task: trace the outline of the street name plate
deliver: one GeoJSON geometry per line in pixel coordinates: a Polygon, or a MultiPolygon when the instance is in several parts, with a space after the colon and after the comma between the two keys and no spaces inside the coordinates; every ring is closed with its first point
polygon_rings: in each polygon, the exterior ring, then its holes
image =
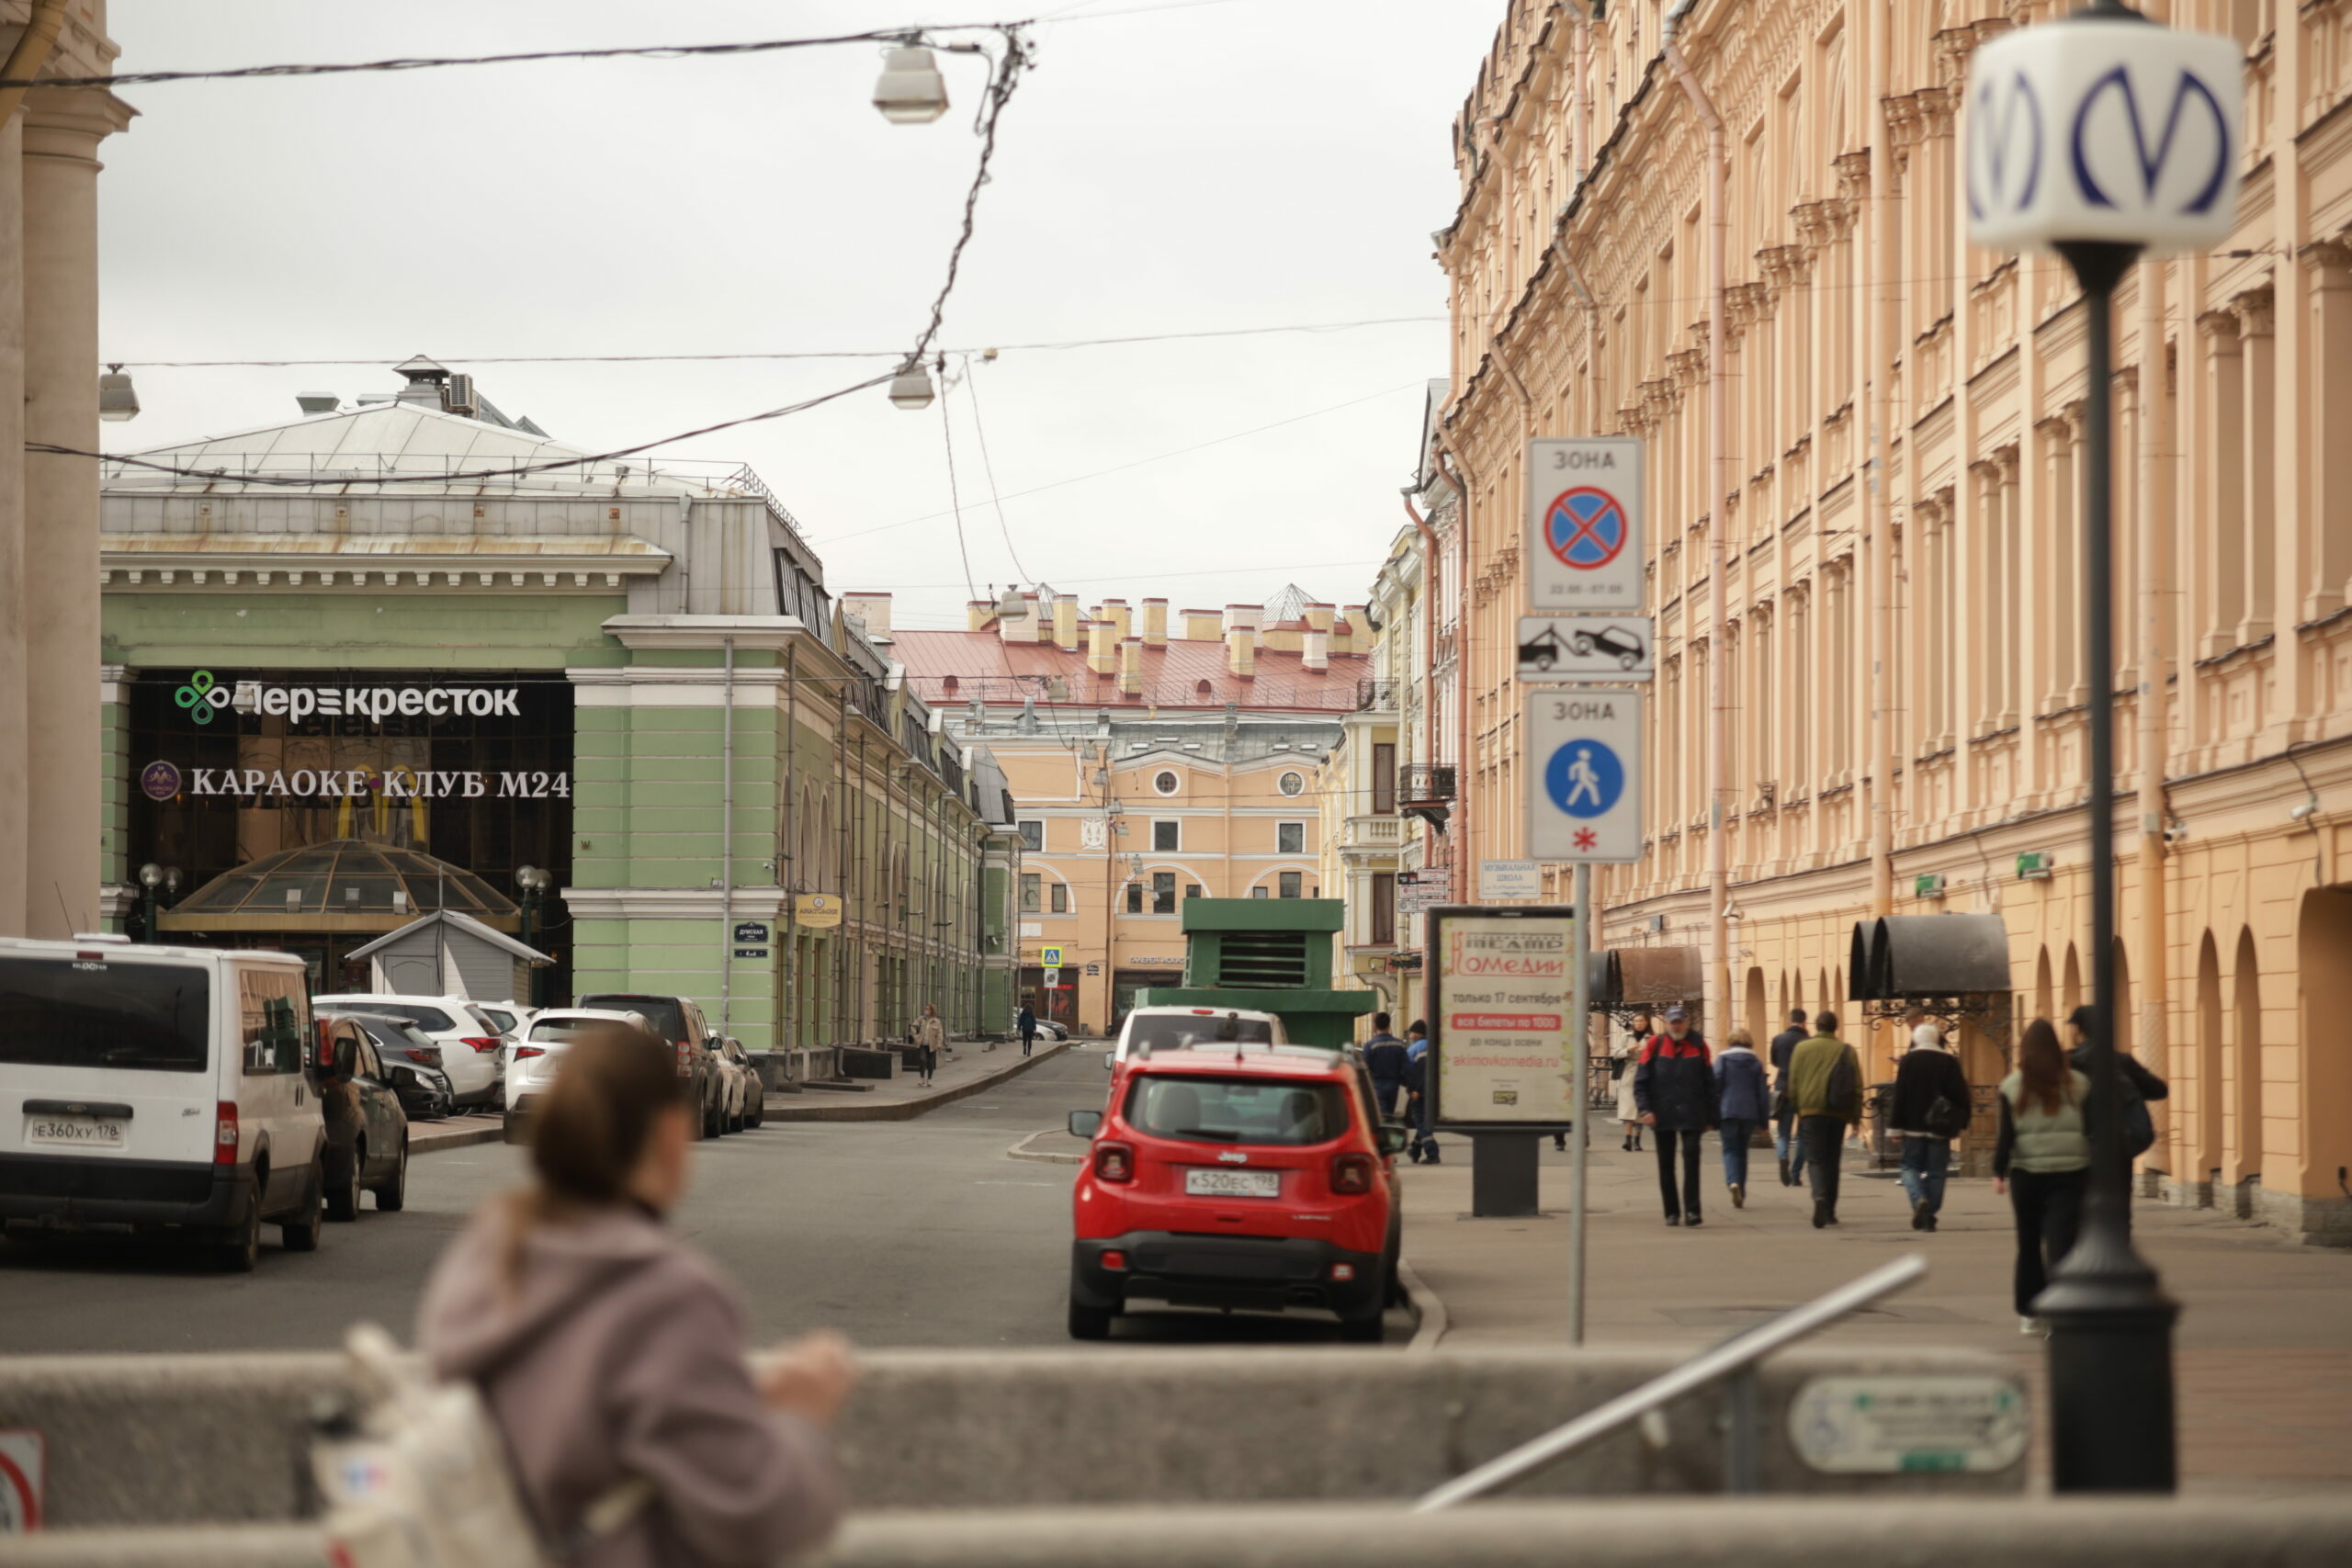
{"type": "Polygon", "coordinates": [[[1645,682],[1654,679],[1654,620],[1646,615],[1591,615],[1521,616],[1518,622],[1517,674],[1521,681],[1553,681],[1645,682]]]}
{"type": "Polygon", "coordinates": [[[1532,612],[1639,613],[1645,605],[1645,585],[1643,448],[1639,439],[1628,437],[1539,438],[1527,443],[1525,514],[1526,609],[1532,612]]]}
{"type": "Polygon", "coordinates": [[[1818,1376],[1803,1384],[1789,1410],[1792,1444],[1809,1466],[1824,1473],[1980,1472],[2004,1471],[2023,1460],[2031,1425],[2024,1393],[2016,1382],[2000,1376],[1940,1375],[1905,1376],[1818,1376]]]}

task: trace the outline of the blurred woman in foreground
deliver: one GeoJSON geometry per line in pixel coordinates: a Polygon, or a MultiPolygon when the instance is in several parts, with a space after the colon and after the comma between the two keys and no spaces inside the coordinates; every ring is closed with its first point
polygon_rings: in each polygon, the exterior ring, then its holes
{"type": "Polygon", "coordinates": [[[845,1341],[824,1334],[784,1348],[755,1373],[743,1358],[741,1313],[734,1292],[707,1261],[673,1236],[662,1221],[684,1193],[692,1125],[671,1046],[639,1031],[619,1026],[575,1041],[536,1114],[530,1154],[537,1184],[488,1204],[435,1268],[419,1311],[419,1339],[437,1376],[477,1383],[505,1437],[521,1487],[553,1556],[583,1568],[753,1568],[824,1543],[837,1525],[845,1498],[826,1433],[854,1380],[845,1341]],[[592,1507],[623,1494],[632,1482],[650,1495],[620,1523],[599,1533],[583,1526],[592,1507]]]}

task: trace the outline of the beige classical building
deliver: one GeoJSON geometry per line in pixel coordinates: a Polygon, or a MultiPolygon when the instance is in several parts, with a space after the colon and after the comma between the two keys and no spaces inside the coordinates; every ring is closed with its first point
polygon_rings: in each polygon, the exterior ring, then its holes
{"type": "MultiPolygon", "coordinates": [[[[99,705],[98,465],[90,458],[27,449],[40,444],[87,454],[99,449],[96,157],[101,139],[127,126],[132,111],[104,89],[0,89],[0,933],[56,937],[99,927],[102,795],[99,705]]],[[[107,35],[102,0],[0,0],[1,78],[16,80],[105,75],[118,51],[107,35]]]]}
{"type": "Polygon", "coordinates": [[[966,631],[891,630],[887,592],[843,596],[957,739],[987,746],[1007,775],[1024,846],[1019,891],[1020,989],[1046,1014],[1093,1033],[1114,1028],[1142,987],[1181,984],[1184,956],[1180,905],[1192,897],[1314,897],[1327,896],[1321,866],[1329,758],[1360,697],[1370,636],[1363,606],[1316,602],[1292,587],[1268,604],[1171,610],[1166,599],[1107,599],[1081,612],[1078,596],[1044,586],[971,604],[966,631]]]}
{"type": "MultiPolygon", "coordinates": [[[[2080,558],[2084,310],[2061,265],[1972,249],[1959,217],[1959,86],[1980,43],[2072,8],[2059,0],[1623,0],[1606,6],[1513,0],[1454,129],[1463,203],[1436,243],[1453,291],[1455,391],[1432,446],[1468,499],[1443,565],[1471,706],[1454,747],[1466,858],[1509,856],[1522,840],[1510,626],[1519,609],[1521,448],[1529,435],[1630,432],[1648,442],[1651,605],[1660,618],[1644,862],[1602,876],[1609,941],[1702,946],[1709,1019],[1761,1027],[1786,1006],[1841,1007],[1857,920],[1948,910],[2000,916],[2017,1014],[2059,1014],[2088,991],[2080,558]]],[[[2152,0],[2159,20],[2233,34],[2245,50],[2245,194],[2237,235],[2212,253],[2140,267],[2118,303],[2119,777],[2125,1038],[2173,1082],[2149,1183],[2181,1201],[2230,1205],[2313,1240],[2352,1241],[2352,0],[2152,0]]],[[[1995,1025],[1968,1031],[1972,1076],[1989,1082],[2007,1036],[1995,1025]]]]}

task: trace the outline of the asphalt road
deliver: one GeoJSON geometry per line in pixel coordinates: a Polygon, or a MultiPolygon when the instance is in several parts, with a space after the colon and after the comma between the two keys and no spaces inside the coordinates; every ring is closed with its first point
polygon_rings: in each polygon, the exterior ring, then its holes
{"type": "MultiPolygon", "coordinates": [[[[873,1348],[1070,1346],[1064,1325],[1071,1167],[1010,1159],[1007,1147],[1041,1129],[1059,1126],[1069,1110],[1100,1106],[1104,1076],[1099,1045],[1075,1049],[1001,1085],[907,1122],[777,1124],[696,1145],[693,1191],[675,1218],[679,1230],[719,1262],[745,1293],[754,1343],[830,1325],[873,1348]]],[[[186,1247],[108,1238],[12,1241],[0,1248],[0,1353],[331,1348],[350,1322],[369,1318],[409,1338],[417,1298],[432,1262],[483,1198],[523,1179],[522,1151],[493,1143],[419,1156],[412,1163],[406,1209],[379,1215],[368,1199],[356,1224],[328,1225],[320,1251],[308,1257],[282,1252],[267,1228],[259,1269],[248,1277],[220,1274],[186,1247]]],[[[1123,1319],[1112,1342],[1335,1343],[1330,1320],[1151,1311],[1123,1319]]],[[[1389,1340],[1401,1344],[1412,1330],[1404,1314],[1390,1314],[1389,1340]]]]}

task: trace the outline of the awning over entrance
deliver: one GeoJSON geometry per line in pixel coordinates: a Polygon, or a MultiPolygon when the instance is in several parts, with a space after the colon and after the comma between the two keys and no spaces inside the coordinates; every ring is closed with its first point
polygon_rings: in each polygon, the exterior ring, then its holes
{"type": "Polygon", "coordinates": [[[1611,949],[1606,955],[1608,964],[1606,990],[1608,1007],[1628,1009],[1682,1003],[1694,1006],[1703,999],[1702,950],[1694,946],[1611,949]]]}
{"type": "Polygon", "coordinates": [[[1887,917],[1856,923],[1849,946],[1850,989],[1854,1000],[1885,1002],[1923,1002],[1991,993],[2005,995],[2011,989],[2008,942],[2003,919],[1998,914],[1952,914],[1887,917]]]}
{"type": "Polygon", "coordinates": [[[416,851],[346,838],[278,852],[217,876],[159,918],[158,925],[167,931],[221,933],[252,932],[386,934],[400,930],[424,915],[445,910],[466,915],[499,931],[511,932],[520,928],[520,908],[470,872],[416,851]]]}

